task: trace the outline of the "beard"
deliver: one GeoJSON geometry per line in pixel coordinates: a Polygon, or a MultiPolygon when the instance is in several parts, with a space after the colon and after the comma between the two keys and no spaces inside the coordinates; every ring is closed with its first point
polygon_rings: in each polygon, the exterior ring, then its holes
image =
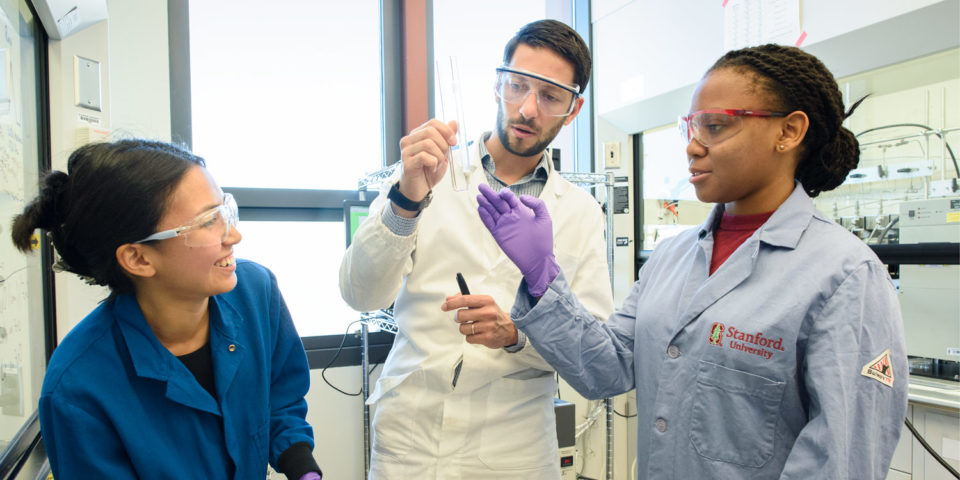
{"type": "Polygon", "coordinates": [[[562,120],[535,139],[538,141],[529,148],[521,149],[519,144],[520,140],[515,138],[512,143],[508,130],[511,125],[522,125],[527,127],[535,133],[539,133],[539,129],[534,126],[533,121],[523,121],[522,118],[517,121],[510,121],[505,118],[502,102],[498,108],[497,119],[497,134],[501,143],[507,151],[515,155],[523,157],[530,157],[542,153],[556,136],[563,125],[562,120]]]}

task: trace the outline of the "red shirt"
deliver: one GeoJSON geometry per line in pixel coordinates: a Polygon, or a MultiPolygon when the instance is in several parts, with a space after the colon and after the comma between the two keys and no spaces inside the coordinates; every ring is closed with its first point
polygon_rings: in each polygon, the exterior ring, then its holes
{"type": "Polygon", "coordinates": [[[748,215],[732,215],[724,212],[722,216],[721,221],[714,234],[714,241],[710,269],[711,276],[735,250],[761,226],[765,223],[774,212],[748,215]]]}

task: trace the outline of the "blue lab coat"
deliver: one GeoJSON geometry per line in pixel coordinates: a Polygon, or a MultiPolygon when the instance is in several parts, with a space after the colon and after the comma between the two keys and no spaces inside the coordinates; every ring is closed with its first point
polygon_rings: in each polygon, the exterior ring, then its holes
{"type": "Polygon", "coordinates": [[[161,345],[146,322],[133,295],[121,295],[100,305],[69,333],[53,355],[44,380],[39,407],[43,438],[56,480],[103,478],[182,479],[265,479],[268,459],[275,468],[278,457],[295,442],[313,443],[312,427],[305,421],[307,406],[304,398],[309,386],[309,369],[303,347],[271,272],[254,262],[237,261],[237,286],[230,292],[210,298],[210,340],[217,400],[199,384],[182,362],[161,345]]]}
{"type": "Polygon", "coordinates": [[[597,322],[571,295],[561,274],[537,304],[521,285],[511,316],[540,353],[575,389],[588,398],[605,398],[636,389],[638,478],[677,479],[766,479],[885,478],[902,426],[907,405],[908,367],[897,295],[886,269],[865,244],[815,209],[800,184],[775,213],[710,276],[709,270],[713,241],[711,226],[720,212],[717,208],[703,225],[683,232],[658,246],[620,310],[603,323],[597,322]]]}

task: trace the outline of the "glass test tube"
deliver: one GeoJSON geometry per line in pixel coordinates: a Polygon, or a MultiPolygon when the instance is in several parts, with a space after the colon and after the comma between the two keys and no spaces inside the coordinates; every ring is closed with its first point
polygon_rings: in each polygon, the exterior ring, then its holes
{"type": "Polygon", "coordinates": [[[448,150],[447,157],[450,177],[454,191],[464,191],[468,189],[471,161],[469,139],[464,119],[457,61],[455,56],[439,58],[436,62],[437,83],[439,95],[440,111],[439,118],[445,122],[456,120],[458,125],[457,136],[457,143],[448,150]]]}

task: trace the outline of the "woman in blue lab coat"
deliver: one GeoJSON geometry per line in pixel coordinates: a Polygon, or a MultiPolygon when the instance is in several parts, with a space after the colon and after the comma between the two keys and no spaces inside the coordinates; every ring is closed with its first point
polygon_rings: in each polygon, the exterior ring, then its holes
{"type": "MultiPolygon", "coordinates": [[[[511,317],[540,353],[577,391],[590,398],[611,397],[636,388],[638,478],[727,479],[886,478],[907,406],[907,362],[897,295],[885,267],[865,244],[815,209],[810,198],[840,185],[859,160],[858,142],[841,124],[852,111],[845,111],[835,79],[819,60],[797,48],[767,45],[728,52],[711,67],[696,88],[689,113],[680,119],[692,183],[700,200],[717,204],[705,222],[663,242],[646,263],[623,306],[604,323],[597,322],[579,304],[553,258],[551,220],[538,200],[485,190],[479,199],[481,219],[524,276],[511,317]],[[539,300],[527,292],[545,288],[539,300]]],[[[482,298],[457,296],[447,300],[444,310],[482,306],[482,298]]],[[[483,309],[460,310],[457,321],[473,322],[483,309]]]]}
{"type": "Polygon", "coordinates": [[[243,479],[264,478],[268,463],[291,479],[318,479],[320,470],[312,456],[313,430],[305,419],[309,372],[306,356],[272,273],[260,265],[234,258],[234,247],[242,238],[236,228],[238,209],[231,196],[222,192],[205,168],[204,160],[176,146],[139,139],[82,146],[69,157],[67,174],[56,170],[45,177],[39,195],[14,220],[12,236],[17,247],[27,252],[34,229],[45,229],[61,258],[58,266],[111,290],[109,297],[67,334],[53,354],[45,376],[39,404],[42,435],[54,475],[59,480],[101,478],[171,479],[176,478],[243,479]]]}

